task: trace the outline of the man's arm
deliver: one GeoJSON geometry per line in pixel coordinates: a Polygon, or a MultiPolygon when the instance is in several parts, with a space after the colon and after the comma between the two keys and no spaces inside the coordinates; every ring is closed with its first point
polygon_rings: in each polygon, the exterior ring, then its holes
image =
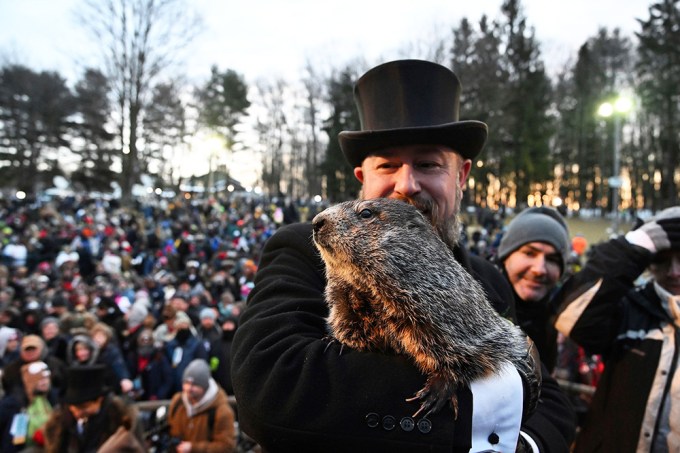
{"type": "Polygon", "coordinates": [[[405,401],[423,386],[425,379],[406,357],[354,351],[323,339],[327,336],[326,319],[328,310],[323,298],[325,284],[323,265],[311,241],[311,227],[298,225],[281,229],[268,242],[263,253],[255,284],[232,346],[232,367],[234,390],[238,403],[239,422],[243,430],[271,451],[367,451],[414,451],[421,445],[431,445],[434,451],[458,451],[452,446],[455,440],[463,452],[470,436],[469,426],[471,417],[469,392],[459,392],[459,420],[454,424],[453,411],[448,407],[425,419],[410,417],[417,411],[419,403],[405,401]]]}
{"type": "Polygon", "coordinates": [[[650,262],[651,252],[642,247],[632,244],[622,236],[593,247],[590,257],[582,270],[567,280],[555,297],[555,304],[560,308],[555,324],[557,330],[568,336],[583,347],[590,353],[607,353],[617,332],[620,321],[621,309],[620,304],[624,295],[634,287],[635,282],[650,262]]]}
{"type": "MultiPolygon", "coordinates": [[[[532,453],[549,453],[568,452],[574,439],[577,421],[575,412],[565,393],[561,389],[556,380],[551,377],[547,368],[543,364],[541,367],[542,377],[541,394],[535,412],[521,425],[521,432],[530,438],[538,450],[532,453]]],[[[471,265],[474,270],[474,274],[483,285],[487,285],[486,292],[497,310],[504,310],[511,314],[514,313],[514,299],[511,288],[507,280],[499,273],[498,269],[485,260],[481,260],[476,257],[470,257],[471,265]],[[504,303],[510,303],[510,306],[505,307],[504,303]]]]}
{"type": "MultiPolygon", "coordinates": [[[[410,417],[416,412],[418,403],[405,401],[423,386],[425,378],[406,357],[354,351],[323,339],[328,335],[326,320],[328,310],[323,298],[325,284],[323,265],[311,241],[311,227],[299,225],[282,229],[268,241],[263,254],[255,284],[232,345],[232,369],[235,395],[238,403],[240,427],[270,451],[366,451],[417,451],[425,446],[431,451],[469,451],[471,445],[472,395],[469,389],[459,391],[458,419],[448,406],[425,419],[410,417]]],[[[547,391],[528,424],[541,418],[546,425],[559,421],[555,429],[557,440],[550,438],[546,445],[568,445],[573,435],[573,413],[557,388],[557,396],[547,391]]],[[[494,298],[512,293],[498,290],[502,277],[492,267],[475,268],[474,276],[486,279],[494,298]]],[[[567,451],[548,447],[544,451],[567,451]]]]}

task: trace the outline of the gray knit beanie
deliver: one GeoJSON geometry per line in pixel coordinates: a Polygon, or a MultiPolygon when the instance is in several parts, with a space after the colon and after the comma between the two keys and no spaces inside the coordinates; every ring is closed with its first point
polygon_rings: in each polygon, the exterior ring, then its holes
{"type": "Polygon", "coordinates": [[[542,207],[540,208],[529,208],[521,212],[509,223],[498,248],[498,258],[502,262],[512,253],[524,245],[531,242],[540,242],[552,245],[561,257],[561,272],[564,272],[571,248],[567,225],[562,216],[554,209],[542,207]]]}
{"type": "Polygon", "coordinates": [[[208,389],[211,376],[210,368],[207,362],[203,359],[194,359],[186,368],[183,374],[183,382],[189,382],[204,389],[208,389]]]}
{"type": "Polygon", "coordinates": [[[131,329],[135,328],[142,324],[145,319],[148,315],[148,310],[144,304],[138,303],[134,303],[130,308],[127,314],[127,319],[128,327],[131,329]]]}

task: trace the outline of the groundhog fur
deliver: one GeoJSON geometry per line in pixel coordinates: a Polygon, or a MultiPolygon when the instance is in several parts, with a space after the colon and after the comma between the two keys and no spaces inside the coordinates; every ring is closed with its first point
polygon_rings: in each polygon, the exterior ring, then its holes
{"type": "Polygon", "coordinates": [[[313,239],[326,266],[327,285],[325,295],[330,311],[328,321],[331,338],[356,350],[392,352],[409,356],[427,377],[426,385],[409,400],[422,402],[415,415],[434,413],[450,401],[457,418],[456,390],[474,380],[497,372],[503,360],[509,361],[516,367],[529,391],[528,413],[532,412],[537,402],[540,389],[540,374],[531,344],[521,329],[499,315],[488,301],[482,287],[456,260],[452,252],[439,237],[431,224],[414,206],[402,201],[386,199],[376,199],[341,203],[328,208],[313,218],[313,239]]]}

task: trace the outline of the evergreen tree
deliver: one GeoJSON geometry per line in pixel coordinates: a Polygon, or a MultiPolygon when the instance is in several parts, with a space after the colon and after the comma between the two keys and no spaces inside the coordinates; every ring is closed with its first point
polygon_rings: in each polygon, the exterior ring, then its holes
{"type": "Polygon", "coordinates": [[[74,187],[84,189],[89,192],[97,190],[107,192],[111,190],[110,182],[116,179],[112,167],[117,153],[113,142],[115,135],[108,131],[107,127],[111,112],[111,107],[109,99],[109,85],[106,76],[96,69],[87,69],[81,80],[75,85],[76,107],[79,113],[80,120],[74,128],[73,135],[82,139],[82,145],[72,148],[79,157],[79,165],[70,176],[74,187]]]}
{"type": "Polygon", "coordinates": [[[20,65],[11,65],[0,69],[0,159],[4,164],[0,170],[0,177],[3,185],[33,193],[51,183],[53,176],[60,174],[58,154],[61,148],[69,149],[70,145],[68,134],[75,111],[75,100],[64,79],[56,72],[44,71],[39,73],[20,65]]]}
{"type": "Polygon", "coordinates": [[[357,197],[360,188],[360,184],[353,175],[353,169],[346,160],[339,145],[338,134],[346,130],[357,131],[361,128],[357,110],[354,102],[353,93],[354,82],[358,77],[358,70],[349,66],[330,77],[328,84],[328,99],[331,109],[331,115],[324,123],[324,130],[329,138],[329,142],[324,162],[322,164],[322,169],[326,182],[326,197],[330,200],[336,202],[343,201],[357,197]]]}
{"type": "Polygon", "coordinates": [[[665,207],[678,204],[678,188],[675,181],[680,159],[680,130],[677,125],[680,120],[680,40],[680,17],[679,0],[663,0],[650,6],[648,20],[639,20],[642,30],[636,34],[639,39],[637,73],[640,79],[638,90],[644,108],[657,124],[652,136],[654,140],[652,143],[658,152],[657,167],[661,174],[661,187],[660,199],[665,207]]]}

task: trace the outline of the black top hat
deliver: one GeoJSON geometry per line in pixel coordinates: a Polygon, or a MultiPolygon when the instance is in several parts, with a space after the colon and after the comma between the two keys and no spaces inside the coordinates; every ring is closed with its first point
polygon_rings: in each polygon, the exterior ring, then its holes
{"type": "Polygon", "coordinates": [[[64,399],[64,403],[69,404],[81,404],[85,402],[96,400],[99,397],[108,393],[109,389],[105,383],[105,371],[106,369],[104,365],[90,365],[86,366],[81,366],[71,367],[67,369],[67,387],[64,399]]]}
{"type": "Polygon", "coordinates": [[[474,159],[482,149],[487,137],[487,124],[477,121],[459,121],[459,102],[461,85],[456,75],[445,67],[435,63],[419,60],[398,60],[380,65],[366,72],[357,82],[354,88],[354,95],[360,117],[361,131],[344,131],[339,134],[340,145],[346,158],[353,167],[360,166],[364,158],[373,151],[396,145],[427,144],[448,146],[466,158],[474,159]]]}

